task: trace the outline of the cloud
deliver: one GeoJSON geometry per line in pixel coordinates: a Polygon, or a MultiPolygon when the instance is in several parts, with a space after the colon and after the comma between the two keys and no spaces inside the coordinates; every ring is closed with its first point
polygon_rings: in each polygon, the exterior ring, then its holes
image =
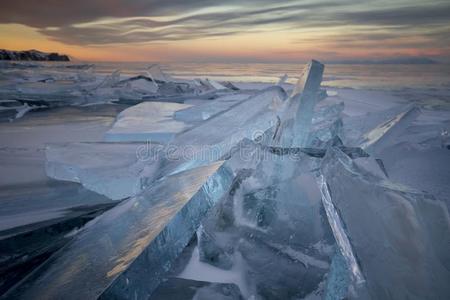
{"type": "MultiPolygon", "coordinates": [[[[68,26],[68,25],[92,21],[100,18],[111,17],[120,18],[125,17],[175,15],[179,14],[217,6],[217,1],[211,0],[105,0],[82,0],[72,1],[50,0],[31,1],[27,0],[15,0],[11,1],[3,1],[0,13],[0,23],[18,23],[38,28],[68,26]]],[[[272,0],[247,0],[245,6],[262,6],[275,2],[272,0]]],[[[231,0],[226,2],[227,6],[239,4],[242,1],[231,0]]]]}
{"type": "Polygon", "coordinates": [[[450,17],[450,3],[441,3],[435,4],[429,1],[429,5],[417,4],[413,6],[389,7],[381,9],[372,9],[364,11],[348,11],[335,14],[335,18],[342,21],[346,21],[352,24],[363,24],[380,25],[411,26],[449,23],[450,17]]]}
{"type": "Polygon", "coordinates": [[[217,38],[245,33],[262,33],[276,31],[292,32],[294,36],[300,36],[293,43],[315,42],[323,45],[338,44],[342,47],[351,47],[355,48],[370,47],[374,48],[389,47],[405,48],[409,47],[424,48],[434,46],[448,49],[448,32],[450,16],[450,3],[434,0],[423,2],[416,0],[405,1],[369,0],[356,2],[348,0],[334,1],[321,0],[285,1],[281,4],[274,0],[230,0],[219,4],[212,0],[92,0],[65,1],[53,0],[30,1],[24,0],[15,0],[4,3],[0,15],[0,23],[19,23],[37,28],[39,32],[54,40],[68,44],[81,45],[97,45],[143,43],[162,43],[198,39],[217,38]],[[309,40],[301,37],[307,31],[316,33],[316,41],[308,35],[309,40]]]}
{"type": "MultiPolygon", "coordinates": [[[[333,3],[327,2],[318,2],[316,3],[294,3],[281,6],[269,6],[258,8],[239,7],[227,8],[214,12],[194,12],[185,16],[174,16],[165,21],[154,17],[112,18],[86,24],[76,24],[57,27],[59,30],[43,28],[39,31],[55,40],[70,44],[80,44],[84,45],[141,42],[159,42],[181,40],[187,40],[211,37],[218,37],[246,32],[261,32],[265,26],[271,25],[273,31],[277,27],[284,28],[291,27],[298,23],[300,19],[306,20],[311,10],[328,7],[333,3]]],[[[342,4],[333,4],[337,6],[342,4]]]]}

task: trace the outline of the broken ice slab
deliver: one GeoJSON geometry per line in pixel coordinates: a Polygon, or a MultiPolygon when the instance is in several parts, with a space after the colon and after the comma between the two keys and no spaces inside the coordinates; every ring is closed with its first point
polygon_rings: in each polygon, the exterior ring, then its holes
{"type": "Polygon", "coordinates": [[[71,92],[57,93],[42,93],[38,94],[32,93],[8,92],[0,92],[0,98],[5,99],[9,99],[19,101],[19,102],[28,104],[30,106],[38,106],[57,107],[66,105],[71,104],[81,104],[86,102],[86,98],[83,94],[76,91],[71,92]]]}
{"type": "MultiPolygon", "coordinates": [[[[342,134],[342,111],[344,107],[344,103],[330,105],[322,103],[316,110],[313,107],[311,124],[309,122],[309,134],[306,135],[306,141],[303,147],[321,147],[323,148],[334,139],[338,137],[342,134]]],[[[278,119],[277,125],[274,128],[272,138],[269,140],[264,140],[264,144],[269,145],[287,147],[299,147],[299,145],[293,145],[293,141],[298,132],[295,130],[294,126],[297,119],[296,113],[300,102],[293,98],[289,98],[289,99],[281,110],[280,108],[281,113],[278,119]]]]}
{"type": "Polygon", "coordinates": [[[116,70],[110,75],[105,76],[100,84],[100,85],[97,86],[97,88],[111,88],[115,86],[115,85],[119,83],[121,74],[120,75],[120,70],[116,70]]]}
{"type": "Polygon", "coordinates": [[[126,200],[90,223],[75,237],[73,241],[53,256],[38,270],[5,296],[11,298],[78,299],[116,298],[125,299],[147,299],[159,284],[175,259],[188,243],[207,211],[227,192],[232,180],[232,175],[224,164],[220,161],[210,165],[169,176],[155,184],[137,196],[126,200]]]}
{"type": "Polygon", "coordinates": [[[368,293],[374,299],[446,299],[450,293],[448,282],[450,275],[450,217],[445,204],[429,196],[392,182],[368,172],[356,165],[343,152],[331,147],[322,163],[321,173],[324,177],[324,184],[328,187],[330,198],[344,225],[344,232],[348,239],[360,266],[368,293]]]}
{"type": "Polygon", "coordinates": [[[135,194],[141,189],[140,176],[142,169],[140,164],[136,164],[140,159],[150,157],[148,158],[157,157],[157,152],[161,147],[160,145],[139,143],[72,143],[70,144],[56,144],[48,145],[46,149],[46,172],[49,177],[60,180],[71,181],[81,183],[85,188],[106,196],[114,200],[122,199],[135,194]]]}
{"type": "Polygon", "coordinates": [[[246,99],[250,97],[250,94],[239,93],[235,94],[221,96],[213,100],[210,100],[203,104],[197,105],[184,109],[179,110],[175,112],[175,119],[185,122],[200,122],[208,119],[215,115],[228,109],[246,99]]]}
{"type": "Polygon", "coordinates": [[[222,85],[231,90],[236,91],[240,90],[239,88],[235,86],[232,82],[226,81],[220,83],[222,84],[222,85]]]}
{"type": "MultiPolygon", "coordinates": [[[[166,160],[160,159],[154,159],[150,161],[138,161],[136,157],[136,151],[130,151],[115,162],[113,158],[108,158],[108,146],[104,147],[100,152],[92,154],[85,145],[82,150],[61,149],[56,149],[53,154],[51,147],[48,154],[49,167],[47,169],[49,176],[59,179],[80,182],[87,188],[115,199],[121,199],[136,194],[144,184],[149,184],[154,180],[161,177],[220,159],[230,152],[232,148],[245,138],[254,139],[274,125],[276,121],[276,112],[283,103],[286,95],[283,89],[279,87],[271,87],[240,103],[213,118],[209,119],[200,125],[179,135],[172,141],[169,156],[166,160]],[[81,152],[81,157],[86,157],[88,162],[90,156],[100,159],[99,168],[92,168],[83,159],[77,158],[77,152],[81,152]],[[81,164],[81,168],[76,166],[81,164]],[[105,151],[105,155],[101,151],[105,151]],[[55,167],[55,171],[51,170],[55,167]]],[[[117,157],[117,153],[112,153],[113,157],[117,157]]]]}
{"type": "Polygon", "coordinates": [[[117,85],[121,85],[125,84],[126,88],[142,94],[148,94],[157,93],[158,91],[158,86],[156,82],[150,78],[142,75],[137,75],[139,76],[134,76],[120,81],[117,85]]]}
{"type": "MultiPolygon", "coordinates": [[[[56,216],[49,213],[45,216],[45,220],[40,222],[0,232],[2,236],[0,239],[0,261],[2,262],[0,266],[0,296],[4,293],[16,283],[23,279],[27,274],[31,272],[42,263],[51,255],[71,240],[78,230],[88,222],[115,205],[110,201],[104,204],[88,204],[84,206],[74,207],[64,210],[60,210],[56,216]],[[4,238],[5,235],[9,237],[4,238]]],[[[16,217],[25,219],[29,218],[36,217],[33,212],[28,212],[16,217]]],[[[43,212],[36,212],[42,216],[43,212]]]]}
{"type": "Polygon", "coordinates": [[[218,82],[211,79],[207,79],[209,78],[205,79],[205,80],[213,89],[220,90],[225,90],[228,88],[218,82]]]}
{"type": "Polygon", "coordinates": [[[199,91],[199,93],[204,93],[204,92],[216,90],[216,88],[211,84],[209,80],[197,78],[198,79],[194,79],[194,83],[197,88],[197,91],[199,91]]]}
{"type": "Polygon", "coordinates": [[[187,123],[180,121],[174,119],[174,114],[178,111],[185,109],[191,108],[191,105],[174,103],[156,102],[144,102],[129,108],[123,111],[117,116],[116,121],[112,127],[105,135],[105,141],[124,142],[144,142],[149,141],[154,142],[167,143],[173,139],[176,134],[186,130],[190,127],[187,123]]]}
{"type": "Polygon", "coordinates": [[[307,69],[294,90],[294,93],[298,90],[298,86],[304,87],[300,94],[294,94],[294,95],[292,101],[298,101],[298,105],[293,127],[294,131],[293,145],[304,146],[308,143],[309,132],[314,112],[314,108],[318,101],[318,94],[324,70],[324,65],[314,60],[307,66],[307,69]]]}
{"type": "Polygon", "coordinates": [[[0,194],[0,295],[25,276],[57,250],[70,240],[70,232],[75,231],[87,222],[116,204],[116,203],[105,197],[89,191],[74,183],[50,181],[46,184],[30,184],[7,188],[3,185],[0,194]]]}
{"type": "MultiPolygon", "coordinates": [[[[220,159],[226,155],[241,141],[246,138],[251,139],[256,139],[275,124],[276,120],[276,112],[282,105],[287,95],[281,87],[274,86],[264,90],[234,106],[230,109],[220,114],[181,134],[171,142],[171,149],[170,156],[166,162],[168,164],[159,172],[159,176],[174,173],[205,164],[220,159]]],[[[150,177],[150,181],[155,178],[150,177]]]]}
{"type": "Polygon", "coordinates": [[[296,147],[303,147],[307,146],[310,129],[315,107],[318,101],[318,94],[324,70],[324,65],[317,61],[312,60],[305,68],[294,89],[291,95],[284,106],[280,115],[280,126],[276,137],[274,137],[279,145],[287,147],[295,146],[296,147]]]}
{"type": "Polygon", "coordinates": [[[163,72],[158,64],[154,64],[150,66],[149,66],[146,72],[147,72],[148,76],[156,82],[166,82],[175,81],[171,76],[163,72]]]}
{"type": "Polygon", "coordinates": [[[416,107],[410,105],[407,109],[393,117],[393,118],[381,124],[367,133],[363,136],[360,142],[360,146],[365,149],[369,149],[371,151],[376,151],[376,149],[380,149],[396,141],[396,137],[404,131],[406,127],[418,117],[420,113],[420,109],[416,107]]]}
{"type": "MultiPolygon", "coordinates": [[[[430,193],[437,198],[446,202],[450,210],[450,154],[448,149],[440,147],[437,140],[435,146],[430,146],[430,142],[424,145],[417,144],[413,142],[401,142],[385,148],[376,155],[383,160],[389,176],[392,180],[415,188],[430,193]]],[[[437,135],[439,132],[434,132],[434,138],[438,139],[437,135]]],[[[407,138],[403,133],[399,140],[407,138]]]]}
{"type": "Polygon", "coordinates": [[[33,184],[27,183],[27,188],[23,188],[23,185],[12,187],[3,186],[0,193],[0,239],[4,239],[9,237],[28,232],[50,225],[65,219],[76,217],[90,210],[90,208],[113,204],[111,200],[106,197],[94,193],[83,188],[78,184],[65,182],[50,181],[46,184],[33,184]]]}
{"type": "Polygon", "coordinates": [[[324,65],[319,62],[315,60],[313,60],[306,65],[304,70],[292,92],[291,97],[293,97],[299,94],[307,92],[308,93],[314,93],[316,94],[319,90],[322,80],[324,69],[324,65]]]}

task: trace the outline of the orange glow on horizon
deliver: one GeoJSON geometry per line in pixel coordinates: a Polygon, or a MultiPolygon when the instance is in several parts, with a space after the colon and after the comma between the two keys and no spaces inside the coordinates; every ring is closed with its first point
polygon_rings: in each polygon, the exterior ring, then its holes
{"type": "Polygon", "coordinates": [[[325,32],[285,32],[245,33],[217,38],[207,38],[154,43],[115,44],[111,45],[91,46],[71,45],[52,40],[31,27],[17,24],[0,24],[0,31],[2,38],[0,42],[0,48],[12,50],[24,50],[35,49],[46,52],[56,52],[69,55],[73,60],[88,61],[158,61],[162,62],[173,61],[225,61],[229,60],[250,61],[300,61],[314,58],[326,60],[341,59],[361,59],[375,57],[379,58],[397,56],[432,56],[445,54],[446,50],[429,48],[419,49],[412,47],[401,47],[402,43],[420,42],[427,43],[411,37],[408,41],[396,40],[384,40],[381,48],[378,41],[356,41],[352,43],[344,43],[336,41],[331,37],[345,33],[346,28],[339,28],[325,32]]]}

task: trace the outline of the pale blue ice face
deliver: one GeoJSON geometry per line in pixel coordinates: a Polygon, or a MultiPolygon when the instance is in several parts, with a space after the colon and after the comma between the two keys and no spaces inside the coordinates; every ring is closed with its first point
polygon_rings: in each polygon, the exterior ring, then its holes
{"type": "Polygon", "coordinates": [[[42,273],[38,273],[29,279],[30,285],[25,289],[20,289],[15,292],[22,297],[32,297],[37,296],[51,298],[95,298],[101,296],[127,297],[133,295],[148,297],[158,284],[173,261],[186,245],[194,233],[202,217],[212,205],[219,200],[228,189],[232,179],[222,161],[211,165],[191,170],[167,177],[139,195],[128,199],[93,221],[70,243],[46,263],[42,273]],[[144,272],[148,276],[141,276],[144,272]],[[84,280],[88,277],[89,281],[84,280]]]}

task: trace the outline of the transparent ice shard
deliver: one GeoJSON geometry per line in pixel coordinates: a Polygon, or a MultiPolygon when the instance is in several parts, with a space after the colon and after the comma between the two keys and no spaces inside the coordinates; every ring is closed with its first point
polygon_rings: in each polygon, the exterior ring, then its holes
{"type": "Polygon", "coordinates": [[[226,245],[221,245],[219,235],[211,231],[207,230],[201,225],[197,231],[197,236],[199,256],[199,260],[210,264],[216,267],[227,270],[231,269],[233,262],[233,253],[232,249],[227,249],[226,245]]]}
{"type": "Polygon", "coordinates": [[[193,106],[185,109],[179,110],[175,112],[175,119],[186,122],[200,122],[208,119],[228,109],[246,99],[251,96],[247,94],[240,94],[224,95],[200,105],[193,106]]]}
{"type": "Polygon", "coordinates": [[[87,67],[79,70],[76,75],[79,82],[95,82],[97,78],[94,72],[94,66],[92,65],[87,65],[87,67]]]}
{"type": "Polygon", "coordinates": [[[187,123],[180,121],[174,119],[174,114],[178,111],[185,109],[189,109],[192,105],[174,103],[156,102],[144,102],[131,107],[123,111],[117,116],[116,121],[111,128],[105,135],[105,141],[125,142],[136,141],[147,142],[145,141],[166,143],[172,140],[177,134],[186,130],[190,127],[187,123]]]}
{"type": "Polygon", "coordinates": [[[141,188],[139,176],[142,171],[139,164],[134,164],[140,159],[139,152],[142,148],[147,151],[146,155],[150,156],[155,155],[160,146],[151,144],[99,143],[71,143],[73,144],[48,145],[46,149],[46,172],[49,177],[60,180],[71,181],[80,183],[86,188],[115,200],[123,199],[137,193],[141,188]]]}
{"type": "Polygon", "coordinates": [[[147,299],[159,284],[175,259],[188,243],[206,212],[228,191],[232,178],[227,168],[222,166],[224,162],[218,162],[208,166],[195,169],[167,177],[135,197],[128,199],[99,217],[75,237],[73,241],[52,257],[36,272],[8,294],[8,297],[62,299],[92,299],[96,298],[107,299],[115,298],[128,299],[147,299]]]}
{"type": "MultiPolygon", "coordinates": [[[[158,83],[158,94],[167,97],[172,96],[186,96],[190,94],[193,95],[195,91],[191,86],[189,83],[183,82],[179,82],[169,81],[171,82],[166,82],[158,83]]],[[[143,99],[157,99],[160,97],[157,95],[151,95],[153,96],[148,96],[143,99]]]]}
{"type": "Polygon", "coordinates": [[[157,93],[159,88],[156,82],[152,79],[146,76],[140,75],[136,76],[134,76],[123,80],[118,83],[122,85],[125,84],[126,89],[130,89],[137,93],[146,94],[150,94],[157,93]]]}
{"type": "Polygon", "coordinates": [[[99,207],[106,206],[115,204],[110,199],[87,190],[77,184],[53,181],[48,183],[48,185],[36,185],[28,186],[26,189],[10,188],[3,187],[0,200],[2,204],[0,208],[0,240],[26,233],[69,219],[75,218],[99,207]]]}
{"type": "Polygon", "coordinates": [[[355,164],[344,154],[335,148],[330,148],[322,164],[321,172],[329,190],[329,199],[338,212],[343,224],[343,236],[348,236],[349,243],[363,274],[368,294],[374,299],[420,299],[429,298],[438,299],[445,298],[450,292],[448,281],[450,277],[450,219],[446,205],[429,196],[389,181],[366,171],[355,164]]]}
{"type": "Polygon", "coordinates": [[[211,79],[206,79],[206,80],[214,89],[219,90],[225,90],[228,88],[218,82],[211,79]]]}
{"type": "Polygon", "coordinates": [[[235,86],[232,82],[226,81],[222,82],[221,83],[221,84],[231,90],[236,91],[240,90],[239,88],[235,86]]]}
{"type": "Polygon", "coordinates": [[[420,113],[420,109],[413,106],[398,114],[391,119],[381,124],[367,133],[363,136],[360,142],[360,146],[365,149],[369,149],[372,151],[385,147],[391,143],[393,143],[398,135],[413,121],[417,118],[420,113]]]}
{"type": "Polygon", "coordinates": [[[113,87],[120,82],[120,70],[116,70],[110,75],[105,76],[105,77],[101,83],[97,88],[109,88],[113,87]]]}
{"type": "Polygon", "coordinates": [[[158,64],[154,64],[149,67],[148,66],[147,72],[148,76],[156,82],[159,83],[166,82],[175,81],[171,76],[163,72],[158,64]]]}
{"type": "Polygon", "coordinates": [[[326,181],[322,175],[318,179],[318,184],[320,188],[322,196],[322,200],[327,216],[330,225],[333,231],[333,234],[336,240],[339,250],[345,261],[350,272],[352,279],[353,284],[359,285],[364,282],[364,278],[362,274],[359,266],[348,237],[345,231],[344,226],[340,217],[332,201],[329,188],[326,181]]]}
{"type": "Polygon", "coordinates": [[[216,90],[216,89],[213,85],[211,81],[207,79],[203,79],[200,78],[196,79],[195,80],[195,84],[199,87],[201,91],[207,91],[216,90]]]}
{"type": "Polygon", "coordinates": [[[299,146],[305,146],[307,142],[315,106],[318,100],[318,93],[322,79],[324,69],[324,65],[318,62],[313,60],[307,67],[304,74],[299,81],[295,89],[294,89],[292,101],[298,102],[298,106],[294,124],[294,129],[295,135],[293,140],[293,144],[299,146]],[[299,93],[301,88],[302,88],[301,94],[294,94],[299,93]]]}
{"type": "Polygon", "coordinates": [[[336,139],[340,139],[341,136],[344,136],[342,115],[342,111],[344,108],[343,102],[339,104],[323,107],[319,110],[314,112],[313,118],[309,134],[307,140],[306,144],[310,147],[317,147],[326,148],[328,144],[332,143],[336,139]]]}
{"type": "Polygon", "coordinates": [[[58,192],[53,189],[44,190],[32,189],[22,197],[10,196],[11,203],[2,199],[2,207],[16,205],[15,210],[12,206],[7,209],[3,208],[0,213],[2,221],[0,223],[0,257],[1,261],[0,272],[0,296],[26,276],[37,266],[42,263],[52,254],[68,243],[82,226],[116,204],[106,198],[85,190],[81,192],[82,188],[73,184],[69,189],[65,183],[66,188],[58,192]],[[34,201],[41,202],[38,206],[29,203],[34,201]]]}
{"type": "Polygon", "coordinates": [[[189,130],[181,134],[169,144],[171,148],[170,157],[167,166],[161,172],[168,174],[174,173],[211,162],[221,158],[228,154],[236,145],[244,139],[254,139],[261,135],[275,124],[276,116],[276,112],[285,100],[286,95],[283,89],[279,87],[272,87],[264,90],[217,116],[207,120],[200,125],[189,130]]]}
{"type": "Polygon", "coordinates": [[[309,133],[314,112],[314,109],[318,101],[318,94],[324,70],[324,65],[319,62],[312,60],[306,67],[293,90],[291,95],[282,108],[279,116],[280,122],[279,130],[277,130],[277,135],[273,137],[279,145],[286,147],[304,147],[308,145],[309,133]]]}
{"type": "Polygon", "coordinates": [[[324,65],[319,62],[315,60],[313,60],[306,65],[304,70],[293,90],[291,96],[292,97],[305,92],[310,93],[317,93],[319,90],[323,75],[324,65]]]}

